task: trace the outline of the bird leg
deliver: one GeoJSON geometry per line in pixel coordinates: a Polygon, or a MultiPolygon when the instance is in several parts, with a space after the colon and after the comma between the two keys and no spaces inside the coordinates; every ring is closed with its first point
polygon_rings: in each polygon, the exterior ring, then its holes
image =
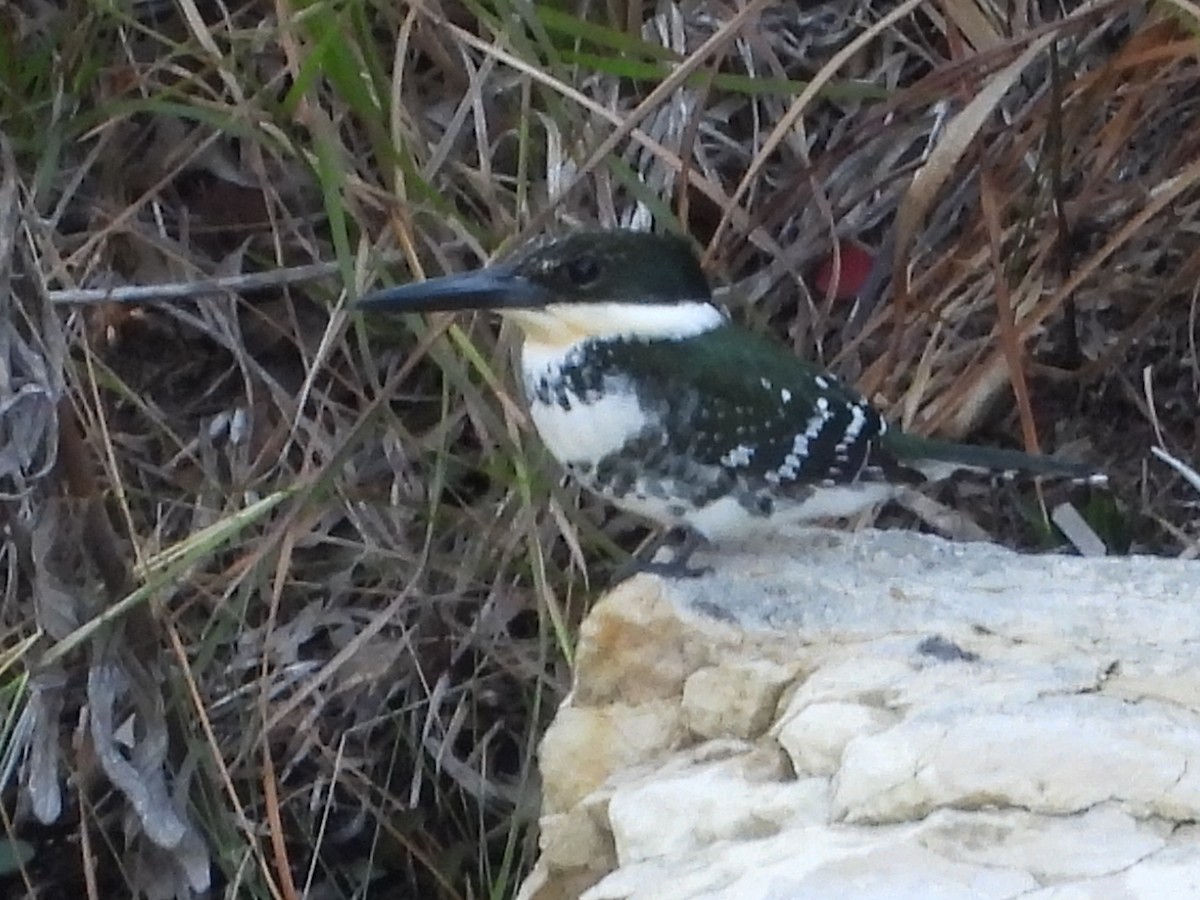
{"type": "Polygon", "coordinates": [[[711,574],[712,568],[707,566],[695,567],[689,565],[689,560],[696,550],[711,543],[701,533],[687,526],[677,526],[664,532],[643,551],[618,568],[614,574],[613,583],[618,583],[638,573],[654,574],[666,578],[695,578],[711,574]],[[671,546],[672,554],[670,559],[660,562],[654,559],[660,550],[671,546]]]}

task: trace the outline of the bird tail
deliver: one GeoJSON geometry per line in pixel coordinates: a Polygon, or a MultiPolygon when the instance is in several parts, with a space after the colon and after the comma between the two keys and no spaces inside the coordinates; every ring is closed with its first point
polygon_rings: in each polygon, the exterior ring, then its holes
{"type": "Polygon", "coordinates": [[[1049,455],[1034,455],[1015,450],[961,444],[892,431],[885,433],[882,443],[895,459],[903,465],[917,470],[931,480],[940,480],[959,470],[971,470],[1011,476],[1019,474],[1059,478],[1081,483],[1100,485],[1107,483],[1107,475],[1089,465],[1062,460],[1049,455]]]}

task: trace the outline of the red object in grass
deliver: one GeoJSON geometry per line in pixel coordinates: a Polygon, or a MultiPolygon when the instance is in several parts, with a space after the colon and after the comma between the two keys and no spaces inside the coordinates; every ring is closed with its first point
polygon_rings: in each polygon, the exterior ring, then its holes
{"type": "MultiPolygon", "coordinates": [[[[839,241],[838,246],[839,254],[836,261],[840,262],[834,298],[840,300],[848,300],[857,297],[868,277],[874,262],[874,255],[861,245],[850,241],[839,241]]],[[[828,295],[835,282],[835,255],[832,251],[818,264],[814,274],[814,285],[819,293],[824,296],[828,295]]]]}

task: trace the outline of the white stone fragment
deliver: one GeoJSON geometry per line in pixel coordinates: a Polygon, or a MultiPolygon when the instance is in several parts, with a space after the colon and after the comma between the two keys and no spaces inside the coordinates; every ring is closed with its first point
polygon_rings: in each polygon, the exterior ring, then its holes
{"type": "Polygon", "coordinates": [[[794,673],[792,669],[766,661],[753,661],[744,663],[719,665],[699,669],[685,681],[682,698],[683,723],[694,733],[705,738],[729,737],[750,738],[759,736],[771,723],[780,694],[794,673]]]}
{"type": "Polygon", "coordinates": [[[838,771],[846,747],[854,738],[882,731],[895,721],[896,716],[884,710],[858,703],[836,702],[807,704],[794,712],[790,709],[784,713],[776,730],[777,739],[790,758],[794,769],[798,774],[833,775],[838,771]]]}
{"type": "Polygon", "coordinates": [[[625,865],[651,859],[701,852],[720,841],[763,839],[796,825],[815,825],[828,816],[828,784],[823,780],[757,780],[729,765],[709,764],[676,773],[656,773],[637,784],[615,789],[608,805],[608,816],[613,830],[618,864],[625,865]],[[674,816],[692,823],[690,828],[663,829],[662,819],[674,816]]]}

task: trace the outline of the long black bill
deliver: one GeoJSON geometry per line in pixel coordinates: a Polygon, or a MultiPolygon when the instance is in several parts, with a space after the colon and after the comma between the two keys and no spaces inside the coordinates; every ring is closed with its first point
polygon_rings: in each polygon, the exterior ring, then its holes
{"type": "Polygon", "coordinates": [[[404,284],[370,293],[358,299],[355,306],[363,311],[392,313],[541,307],[551,301],[549,292],[514,271],[511,266],[497,265],[475,271],[404,284]]]}

